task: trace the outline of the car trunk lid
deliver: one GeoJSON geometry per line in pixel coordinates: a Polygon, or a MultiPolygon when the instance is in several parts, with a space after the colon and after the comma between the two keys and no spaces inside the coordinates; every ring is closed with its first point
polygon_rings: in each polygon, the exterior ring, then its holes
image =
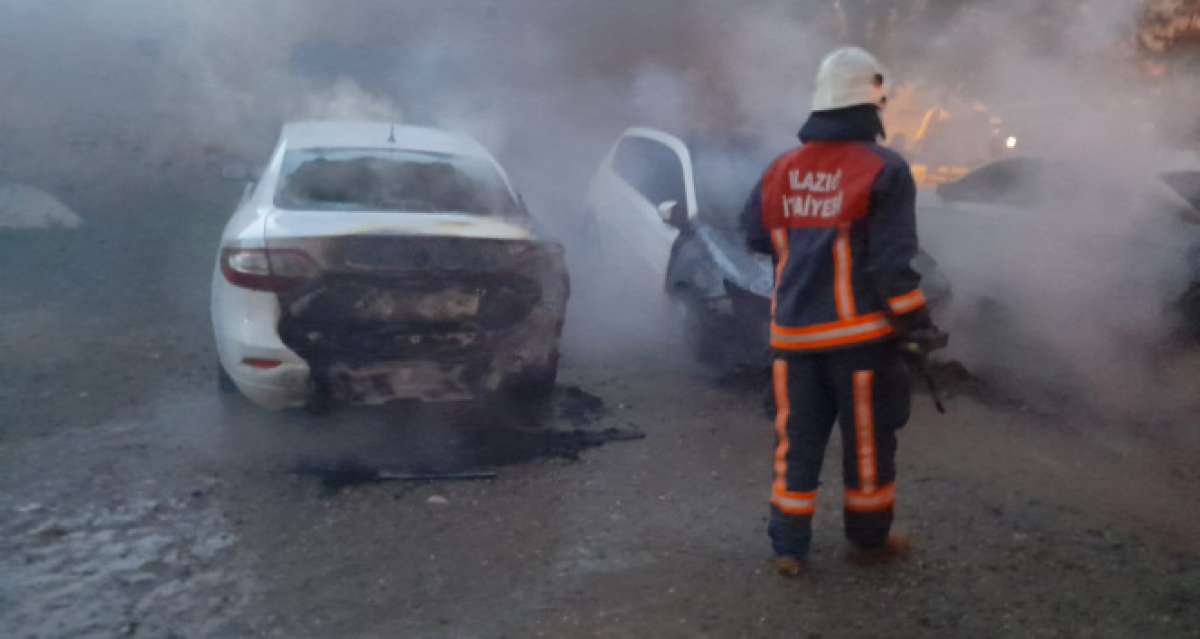
{"type": "Polygon", "coordinates": [[[499,219],[480,219],[462,215],[329,213],[301,213],[286,211],[275,214],[268,227],[268,253],[297,252],[309,256],[315,265],[314,275],[278,293],[280,308],[279,333],[284,343],[310,363],[316,384],[326,385],[343,398],[371,403],[371,398],[419,397],[425,399],[461,399],[475,394],[467,390],[491,369],[507,335],[537,315],[560,315],[568,293],[560,246],[533,237],[523,226],[499,219]]]}

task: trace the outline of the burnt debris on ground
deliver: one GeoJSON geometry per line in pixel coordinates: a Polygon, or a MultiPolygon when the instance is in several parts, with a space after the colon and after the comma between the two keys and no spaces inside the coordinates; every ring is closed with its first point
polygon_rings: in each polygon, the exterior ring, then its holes
{"type": "Polygon", "coordinates": [[[326,489],[336,491],[354,486],[394,481],[455,481],[492,479],[497,475],[493,469],[544,459],[578,460],[582,451],[609,443],[644,439],[645,433],[631,426],[590,428],[608,413],[603,400],[577,387],[559,387],[548,403],[534,411],[525,406],[502,403],[483,403],[428,429],[413,442],[383,459],[349,455],[333,459],[307,458],[289,470],[296,475],[317,477],[326,489]]]}
{"type": "Polygon", "coordinates": [[[421,482],[450,481],[477,481],[494,479],[498,475],[493,471],[467,471],[451,472],[428,470],[399,471],[370,465],[360,460],[347,458],[330,463],[314,462],[303,462],[294,469],[295,474],[303,476],[311,476],[319,478],[326,489],[334,491],[359,485],[398,481],[421,482]]]}
{"type": "MultiPolygon", "coordinates": [[[[957,360],[930,360],[929,371],[944,398],[952,398],[959,395],[969,397],[983,405],[1002,410],[1016,410],[1027,413],[1049,417],[1059,414],[1071,403],[1070,393],[1060,388],[1044,385],[1037,388],[1023,387],[1013,381],[1014,377],[1011,372],[999,369],[971,370],[957,360]]],[[[914,392],[928,394],[928,388],[917,373],[914,377],[914,392]]],[[[1084,406],[1072,406],[1076,410],[1084,410],[1084,406]]]]}
{"type": "Polygon", "coordinates": [[[559,387],[556,392],[555,408],[558,420],[568,422],[577,427],[582,427],[597,421],[605,415],[606,409],[604,401],[600,398],[574,386],[559,387]]]}

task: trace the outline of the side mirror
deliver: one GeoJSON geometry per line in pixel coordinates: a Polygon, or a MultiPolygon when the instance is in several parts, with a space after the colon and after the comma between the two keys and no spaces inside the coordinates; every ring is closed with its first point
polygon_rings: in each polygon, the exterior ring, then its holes
{"type": "Polygon", "coordinates": [[[676,200],[667,200],[657,206],[657,210],[660,217],[664,223],[670,223],[672,220],[675,208],[679,205],[676,200]]]}

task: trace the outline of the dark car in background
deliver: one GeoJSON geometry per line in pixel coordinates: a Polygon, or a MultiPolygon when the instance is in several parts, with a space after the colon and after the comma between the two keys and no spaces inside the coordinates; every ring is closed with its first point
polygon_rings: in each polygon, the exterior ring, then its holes
{"type": "Polygon", "coordinates": [[[956,300],[963,307],[1020,311],[1025,324],[1053,327],[1065,320],[1066,312],[1086,314],[1091,322],[1124,334],[1141,333],[1165,309],[1181,317],[1188,331],[1200,332],[1200,158],[1186,152],[1166,160],[1163,167],[1142,170],[1127,160],[1090,165],[1076,161],[1024,156],[1003,159],[981,166],[958,180],[921,194],[917,208],[923,247],[937,255],[944,271],[954,283],[956,300]]]}

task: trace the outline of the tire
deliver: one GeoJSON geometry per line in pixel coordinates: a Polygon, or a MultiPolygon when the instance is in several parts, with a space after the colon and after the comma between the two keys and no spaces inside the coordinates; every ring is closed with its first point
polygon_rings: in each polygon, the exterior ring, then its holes
{"type": "Polygon", "coordinates": [[[228,374],[219,360],[216,365],[217,375],[217,386],[219,393],[227,395],[237,394],[240,392],[233,380],[228,374]]]}
{"type": "Polygon", "coordinates": [[[702,300],[690,295],[684,294],[678,298],[682,308],[684,333],[687,348],[698,363],[719,370],[730,368],[738,359],[740,341],[733,318],[722,316],[702,300]]]}
{"type": "Polygon", "coordinates": [[[547,365],[531,368],[523,372],[510,381],[507,386],[507,394],[514,398],[524,400],[543,400],[549,398],[553,393],[556,387],[559,356],[557,352],[551,357],[547,365]]]}
{"type": "Polygon", "coordinates": [[[322,416],[327,415],[333,411],[335,404],[328,378],[323,376],[311,375],[309,382],[308,396],[303,408],[309,414],[315,416],[322,416]]]}

